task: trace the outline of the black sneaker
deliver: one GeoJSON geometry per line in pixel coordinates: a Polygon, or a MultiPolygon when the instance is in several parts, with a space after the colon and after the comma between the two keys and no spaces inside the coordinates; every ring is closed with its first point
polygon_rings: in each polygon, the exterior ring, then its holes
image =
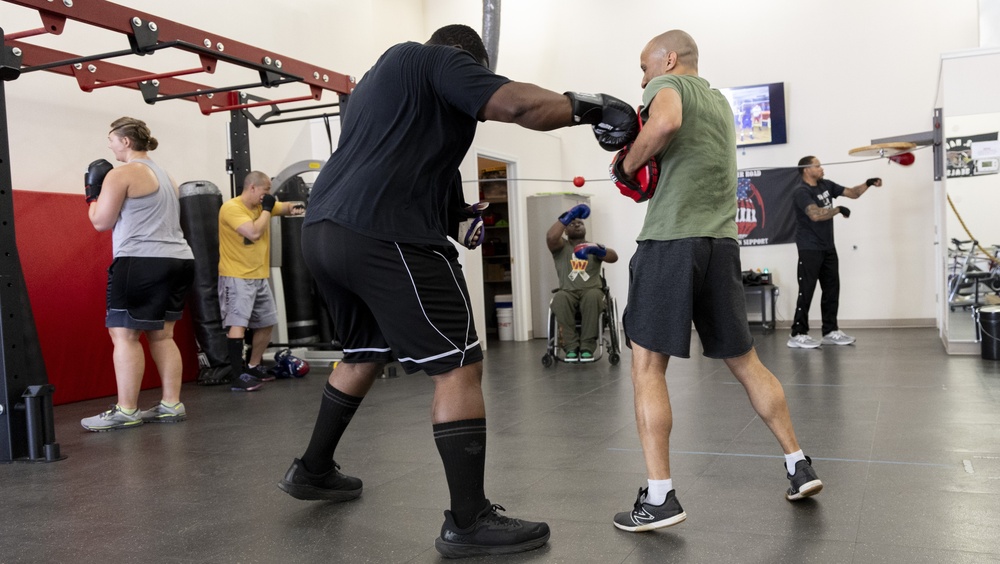
{"type": "Polygon", "coordinates": [[[358,478],[347,476],[339,472],[340,466],[335,461],[333,468],[324,474],[313,474],[307,470],[301,460],[296,458],[278,485],[280,489],[295,498],[301,500],[348,501],[360,497],[363,488],[362,481],[358,478]]]}
{"type": "Polygon", "coordinates": [[[543,546],[549,538],[550,532],[548,525],[543,522],[531,522],[502,516],[496,511],[506,511],[501,505],[491,504],[487,499],[487,505],[477,516],[473,524],[461,530],[455,523],[453,514],[448,510],[444,511],[445,518],[440,537],[435,540],[435,547],[441,555],[447,558],[457,558],[486,555],[510,554],[532,550],[543,546]]]}
{"type": "Polygon", "coordinates": [[[794,475],[785,475],[790,480],[791,484],[786,493],[786,499],[790,501],[794,501],[806,498],[819,493],[823,489],[823,484],[818,478],[816,473],[812,467],[810,457],[806,456],[804,460],[796,462],[794,475]]]}
{"type": "Polygon", "coordinates": [[[277,378],[274,375],[264,372],[259,365],[258,366],[252,367],[246,366],[245,371],[253,376],[259,380],[263,382],[273,381],[277,378]]]}
{"type": "Polygon", "coordinates": [[[620,529],[631,532],[640,532],[667,527],[678,524],[686,519],[686,514],[678,501],[674,490],[669,491],[663,504],[657,506],[645,503],[648,493],[648,488],[640,488],[632,511],[617,513],[614,519],[614,526],[620,529]]]}
{"type": "Polygon", "coordinates": [[[248,372],[244,372],[231,383],[231,391],[247,391],[245,392],[255,391],[261,388],[265,383],[248,372]]]}

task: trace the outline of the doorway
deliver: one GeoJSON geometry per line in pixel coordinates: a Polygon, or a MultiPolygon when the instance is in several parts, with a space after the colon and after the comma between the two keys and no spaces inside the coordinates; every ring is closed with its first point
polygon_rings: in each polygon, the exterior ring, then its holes
{"type": "Polygon", "coordinates": [[[480,155],[476,158],[479,183],[479,200],[489,202],[489,207],[483,212],[484,236],[481,252],[483,279],[484,318],[487,339],[513,340],[514,284],[514,247],[511,235],[514,229],[514,216],[508,182],[512,166],[510,162],[495,159],[480,155]]]}

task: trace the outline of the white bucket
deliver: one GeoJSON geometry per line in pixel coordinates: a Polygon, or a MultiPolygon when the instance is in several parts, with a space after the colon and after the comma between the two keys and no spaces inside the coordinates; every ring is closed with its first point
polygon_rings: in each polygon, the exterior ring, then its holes
{"type": "Polygon", "coordinates": [[[513,311],[511,307],[500,307],[496,309],[497,316],[499,340],[504,341],[513,341],[513,311]]]}

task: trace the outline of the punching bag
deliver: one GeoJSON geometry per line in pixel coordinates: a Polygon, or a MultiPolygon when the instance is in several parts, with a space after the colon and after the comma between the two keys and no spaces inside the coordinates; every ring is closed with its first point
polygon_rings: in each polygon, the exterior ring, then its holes
{"type": "Polygon", "coordinates": [[[207,181],[184,182],[179,188],[180,222],[185,237],[194,254],[195,262],[195,278],[189,297],[189,305],[193,316],[195,335],[199,351],[198,355],[200,370],[197,382],[202,385],[226,384],[231,380],[231,370],[228,355],[227,335],[222,324],[218,294],[218,274],[219,252],[218,218],[222,202],[221,192],[215,184],[207,181]]]}
{"type": "Polygon", "coordinates": [[[283,283],[288,339],[288,343],[294,345],[317,343],[320,339],[319,309],[317,303],[312,278],[306,266],[301,248],[303,216],[281,216],[281,274],[283,283]]]}

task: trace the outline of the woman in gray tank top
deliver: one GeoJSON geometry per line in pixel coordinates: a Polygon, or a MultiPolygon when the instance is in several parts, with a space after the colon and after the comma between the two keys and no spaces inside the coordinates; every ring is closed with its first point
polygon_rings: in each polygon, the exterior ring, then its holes
{"type": "Polygon", "coordinates": [[[147,153],[157,148],[158,143],[142,120],[124,117],[113,122],[108,137],[108,147],[123,165],[113,169],[105,160],[92,163],[86,178],[90,220],[97,231],[113,231],[113,261],[108,270],[107,312],[106,323],[114,345],[114,362],[119,402],[109,410],[81,421],[83,427],[93,432],[134,427],[151,422],[177,422],[185,419],[186,411],[180,400],[182,358],[173,337],[174,324],[181,316],[187,291],[193,282],[194,264],[193,255],[180,228],[178,199],[176,185],[166,172],[150,159],[147,153]],[[140,336],[144,333],[162,381],[162,400],[149,410],[139,410],[137,403],[145,366],[140,336]]]}

